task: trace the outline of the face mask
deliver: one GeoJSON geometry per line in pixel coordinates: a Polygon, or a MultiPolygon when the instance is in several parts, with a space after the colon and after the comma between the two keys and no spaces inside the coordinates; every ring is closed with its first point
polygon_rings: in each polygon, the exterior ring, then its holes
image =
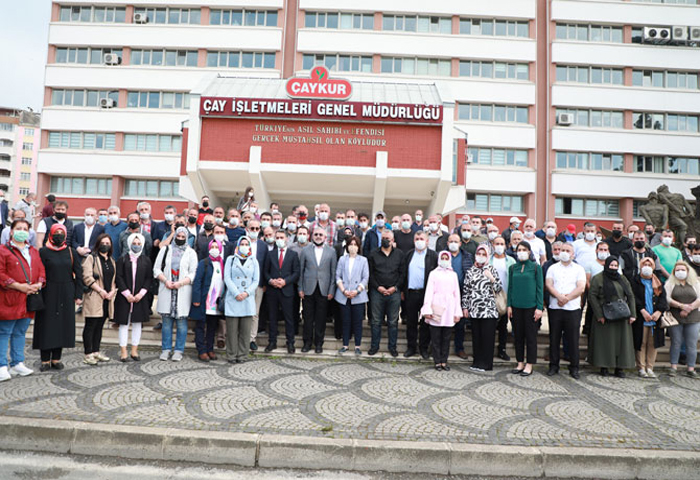
{"type": "Polygon", "coordinates": [[[546,229],[546,236],[552,238],[550,237],[554,237],[556,234],[556,229],[551,227],[550,227],[546,229]]]}
{"type": "Polygon", "coordinates": [[[325,240],[317,239],[319,238],[314,238],[313,243],[317,246],[322,246],[325,242],[325,240]]]}
{"type": "Polygon", "coordinates": [[[599,253],[598,251],[597,257],[599,260],[604,261],[610,256],[610,253],[608,252],[600,251],[599,253]]]}
{"type": "Polygon", "coordinates": [[[596,237],[596,241],[599,242],[601,242],[603,240],[601,235],[597,235],[596,237]]]}
{"type": "Polygon", "coordinates": [[[248,197],[251,198],[254,196],[254,191],[250,191],[248,194],[248,197]]]}
{"type": "Polygon", "coordinates": [[[107,215],[100,215],[98,218],[99,223],[103,224],[107,223],[108,219],[107,215]]]}
{"type": "Polygon", "coordinates": [[[165,221],[169,223],[172,223],[174,220],[174,214],[165,214],[164,217],[165,221]]]}
{"type": "Polygon", "coordinates": [[[54,215],[57,220],[62,220],[66,218],[66,213],[64,212],[55,212],[54,215]]]}
{"type": "Polygon", "coordinates": [[[249,210],[250,213],[255,214],[257,211],[257,207],[251,207],[249,210]]]}
{"type": "Polygon", "coordinates": [[[210,222],[205,222],[203,225],[204,230],[208,231],[212,231],[214,227],[214,224],[210,222]]]}
{"type": "Polygon", "coordinates": [[[470,231],[466,230],[463,230],[459,233],[461,233],[461,237],[466,240],[471,238],[472,234],[470,231]]]}
{"type": "Polygon", "coordinates": [[[392,230],[399,230],[400,226],[398,222],[394,222],[393,224],[392,222],[392,230]]]}
{"type": "Polygon", "coordinates": [[[91,216],[86,216],[84,221],[86,225],[91,226],[95,224],[95,218],[91,216]]]}
{"type": "Polygon", "coordinates": [[[692,259],[693,263],[700,264],[700,255],[698,255],[694,254],[693,256],[692,254],[692,259]]]}
{"type": "Polygon", "coordinates": [[[303,244],[305,244],[308,240],[308,236],[305,234],[298,234],[297,237],[298,243],[303,244]]]}
{"type": "Polygon", "coordinates": [[[224,220],[223,217],[215,217],[215,223],[218,225],[224,224],[223,223],[224,220]]]}
{"type": "Polygon", "coordinates": [[[560,261],[565,263],[570,261],[570,254],[567,252],[561,252],[559,256],[559,259],[560,261]]]}
{"type": "Polygon", "coordinates": [[[329,216],[328,212],[320,212],[318,215],[319,219],[322,221],[327,221],[329,217],[329,216]]]}
{"type": "Polygon", "coordinates": [[[287,230],[291,232],[295,232],[297,229],[297,224],[295,223],[291,223],[287,224],[287,230]]]}
{"type": "Polygon", "coordinates": [[[477,255],[475,258],[476,263],[479,264],[484,264],[487,262],[488,258],[488,257],[481,255],[477,255]]]}
{"type": "Polygon", "coordinates": [[[494,250],[497,255],[503,255],[505,251],[505,247],[501,245],[499,245],[494,247],[494,250]]]}
{"type": "Polygon", "coordinates": [[[560,261],[560,255],[558,254],[553,254],[553,260],[557,262],[560,261]]]}
{"type": "Polygon", "coordinates": [[[227,239],[226,235],[220,234],[216,234],[218,235],[214,235],[214,239],[219,242],[222,243],[227,239]]]}
{"type": "Polygon", "coordinates": [[[259,235],[259,231],[250,231],[252,232],[247,232],[247,237],[248,235],[251,239],[255,240],[257,239],[259,235]]]}
{"type": "Polygon", "coordinates": [[[118,223],[119,221],[119,216],[114,214],[108,216],[109,222],[114,223],[118,223]]]}
{"type": "Polygon", "coordinates": [[[230,226],[234,227],[234,228],[238,226],[239,224],[239,220],[237,217],[233,217],[229,219],[229,222],[230,226]]]}
{"type": "Polygon", "coordinates": [[[337,226],[340,227],[344,227],[346,223],[345,219],[337,219],[336,222],[337,226]]]}
{"type": "Polygon", "coordinates": [[[415,248],[420,251],[421,251],[425,250],[426,246],[426,241],[424,240],[417,240],[415,243],[415,248]]]}
{"type": "Polygon", "coordinates": [[[204,201],[203,203],[202,201],[202,205],[205,209],[206,208],[209,206],[209,202],[208,201],[204,201]]]}
{"type": "Polygon", "coordinates": [[[642,267],[641,272],[642,276],[647,277],[651,277],[653,271],[652,267],[647,266],[643,266],[645,267],[642,267]]]}
{"type": "Polygon", "coordinates": [[[636,232],[631,232],[633,233],[629,233],[628,236],[630,240],[633,240],[634,234],[636,232]]]}
{"type": "Polygon", "coordinates": [[[685,280],[687,277],[687,271],[683,270],[677,270],[674,274],[677,279],[681,280],[685,280]]]}
{"type": "Polygon", "coordinates": [[[429,223],[429,228],[431,232],[433,232],[437,231],[438,228],[437,223],[432,222],[434,223],[429,223]]]}
{"type": "Polygon", "coordinates": [[[275,243],[278,248],[281,249],[285,248],[286,244],[286,240],[282,239],[277,239],[275,243]]]}
{"type": "Polygon", "coordinates": [[[416,222],[422,222],[423,218],[422,215],[416,215],[415,218],[416,222]]]}
{"type": "Polygon", "coordinates": [[[281,221],[277,220],[273,220],[272,222],[272,226],[275,228],[279,228],[281,225],[281,221]]]}
{"type": "Polygon", "coordinates": [[[175,243],[177,246],[181,246],[185,245],[186,241],[186,239],[182,239],[177,238],[175,239],[175,243]]]}
{"type": "Polygon", "coordinates": [[[275,240],[274,237],[264,237],[264,241],[269,244],[274,244],[275,240]]]}
{"type": "Polygon", "coordinates": [[[425,227],[424,225],[423,230],[425,233],[429,233],[430,232],[430,228],[426,226],[425,227]]]}
{"type": "Polygon", "coordinates": [[[411,226],[411,222],[407,221],[402,221],[401,224],[401,228],[404,230],[409,230],[411,226]]]}
{"type": "Polygon", "coordinates": [[[138,221],[131,221],[128,223],[128,227],[133,230],[138,229],[140,224],[138,221]]]}
{"type": "Polygon", "coordinates": [[[469,223],[469,220],[467,219],[462,219],[461,221],[461,225],[462,224],[464,225],[469,223]]]}
{"type": "Polygon", "coordinates": [[[376,226],[381,229],[384,228],[385,224],[385,221],[382,219],[377,219],[376,222],[376,226]]]}
{"type": "Polygon", "coordinates": [[[475,225],[472,225],[471,228],[472,232],[476,234],[477,233],[480,231],[480,227],[475,225]]]}
{"type": "Polygon", "coordinates": [[[488,232],[488,237],[489,241],[493,241],[496,237],[497,239],[498,233],[496,232],[490,232],[489,234],[488,232]]]}
{"type": "Polygon", "coordinates": [[[391,245],[391,243],[390,239],[386,238],[382,238],[381,243],[381,247],[386,249],[387,247],[388,249],[391,245]]]}
{"type": "Polygon", "coordinates": [[[520,223],[514,223],[514,228],[515,230],[519,229],[520,223]]]}
{"type": "Polygon", "coordinates": [[[449,251],[454,253],[458,251],[459,249],[459,244],[454,242],[450,242],[448,245],[448,247],[449,251]]]}
{"type": "Polygon", "coordinates": [[[587,233],[585,233],[585,240],[588,241],[593,241],[597,238],[596,237],[595,233],[589,232],[587,233]]]}
{"type": "Polygon", "coordinates": [[[692,251],[694,248],[696,244],[694,243],[690,244],[689,243],[687,247],[686,247],[688,251],[692,251]]]}
{"type": "Polygon", "coordinates": [[[645,242],[643,241],[635,241],[634,243],[634,247],[638,249],[643,249],[645,246],[645,242]]]}
{"type": "Polygon", "coordinates": [[[213,248],[209,250],[209,255],[214,258],[218,258],[220,254],[220,250],[217,248],[213,248]]]}
{"type": "Polygon", "coordinates": [[[144,220],[148,220],[150,218],[150,214],[148,213],[141,213],[140,216],[141,219],[144,220]]]}
{"type": "Polygon", "coordinates": [[[618,230],[614,230],[613,232],[612,230],[612,237],[615,239],[620,239],[622,236],[622,232],[618,230]]]}
{"type": "Polygon", "coordinates": [[[99,245],[98,250],[101,253],[108,253],[110,249],[110,245],[102,244],[103,245],[99,245]]]}
{"type": "Polygon", "coordinates": [[[526,251],[518,251],[516,255],[518,260],[522,262],[523,262],[529,259],[530,257],[530,253],[526,251]]]}
{"type": "Polygon", "coordinates": [[[274,214],[278,214],[280,213],[278,209],[274,208],[276,209],[272,209],[272,213],[274,214]]]}
{"type": "Polygon", "coordinates": [[[672,243],[672,238],[668,237],[664,237],[663,239],[662,237],[662,244],[666,246],[670,246],[672,243]]]}
{"type": "Polygon", "coordinates": [[[345,220],[345,225],[350,226],[354,226],[355,224],[355,219],[351,218],[349,218],[345,220]]]}
{"type": "Polygon", "coordinates": [[[525,233],[524,231],[524,237],[532,239],[530,238],[534,237],[534,232],[530,231],[526,231],[525,233]]]}
{"type": "Polygon", "coordinates": [[[27,241],[29,237],[29,232],[27,231],[19,230],[15,230],[13,233],[13,239],[18,243],[23,243],[27,241]]]}
{"type": "Polygon", "coordinates": [[[352,255],[353,255],[357,254],[359,250],[357,245],[349,245],[348,248],[348,253],[352,255]]]}
{"type": "Polygon", "coordinates": [[[268,220],[265,220],[261,221],[261,228],[264,229],[269,227],[270,226],[270,222],[268,220]]]}
{"type": "Polygon", "coordinates": [[[239,246],[239,253],[244,256],[247,256],[250,252],[250,247],[246,245],[243,245],[239,246]]]}
{"type": "Polygon", "coordinates": [[[140,245],[132,244],[130,248],[133,253],[137,253],[141,252],[142,248],[142,246],[140,245]]]}
{"type": "Polygon", "coordinates": [[[451,261],[449,260],[441,259],[439,262],[439,266],[446,269],[450,267],[451,265],[451,261]]]}
{"type": "Polygon", "coordinates": [[[196,223],[197,219],[197,217],[193,216],[189,216],[188,219],[188,223],[193,225],[194,224],[196,223]]]}
{"type": "Polygon", "coordinates": [[[363,221],[359,223],[360,228],[364,230],[368,228],[368,222],[364,221],[363,221]]]}

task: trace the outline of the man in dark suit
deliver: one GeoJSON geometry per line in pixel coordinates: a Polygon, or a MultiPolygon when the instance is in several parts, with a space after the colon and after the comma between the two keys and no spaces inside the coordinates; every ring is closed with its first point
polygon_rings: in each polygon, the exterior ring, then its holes
{"type": "Polygon", "coordinates": [[[277,348],[276,344],[278,331],[277,321],[280,307],[285,320],[285,328],[287,349],[290,354],[295,352],[294,339],[294,322],[292,313],[294,290],[294,284],[298,281],[300,274],[299,256],[293,251],[288,249],[287,242],[287,232],[281,229],[275,233],[276,246],[265,259],[264,277],[268,288],[267,292],[269,311],[269,343],[265,351],[270,352],[277,348]]]}
{"type": "Polygon", "coordinates": [[[7,201],[5,199],[5,192],[2,190],[0,190],[0,229],[5,227],[8,222],[9,218],[9,209],[7,201]]]}
{"type": "Polygon", "coordinates": [[[105,232],[104,227],[96,223],[97,217],[96,208],[88,207],[85,212],[84,222],[74,226],[71,246],[77,251],[80,256],[84,258],[94,249],[96,240],[98,236],[105,232]]]}
{"type": "Polygon", "coordinates": [[[430,340],[430,333],[429,326],[423,322],[418,324],[420,311],[423,305],[425,290],[430,272],[437,267],[438,259],[438,254],[427,247],[427,235],[422,231],[417,231],[414,236],[414,249],[409,252],[406,257],[407,277],[402,294],[405,299],[405,305],[407,316],[407,349],[403,357],[411,357],[417,353],[417,346],[422,356],[427,356],[430,340]]]}

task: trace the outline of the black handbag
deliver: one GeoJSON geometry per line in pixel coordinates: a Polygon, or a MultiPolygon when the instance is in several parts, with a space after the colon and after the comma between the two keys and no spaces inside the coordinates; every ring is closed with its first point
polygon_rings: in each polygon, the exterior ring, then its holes
{"type": "Polygon", "coordinates": [[[619,299],[607,303],[603,305],[603,315],[606,321],[618,321],[631,318],[631,313],[628,304],[623,299],[619,299]]]}
{"type": "MultiPolygon", "coordinates": [[[[26,302],[26,310],[29,312],[36,312],[44,309],[44,305],[43,296],[40,289],[40,291],[34,294],[28,294],[26,302]]],[[[13,249],[9,245],[7,247],[10,251],[18,260],[24,274],[27,284],[31,284],[31,280],[25,269],[21,259],[13,249]]]]}

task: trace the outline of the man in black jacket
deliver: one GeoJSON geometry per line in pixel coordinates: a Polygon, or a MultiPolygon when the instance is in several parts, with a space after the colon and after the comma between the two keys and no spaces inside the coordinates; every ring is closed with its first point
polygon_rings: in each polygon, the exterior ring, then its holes
{"type": "Polygon", "coordinates": [[[620,257],[623,251],[627,250],[633,247],[632,242],[629,238],[624,236],[624,224],[621,222],[616,222],[612,224],[612,230],[611,235],[607,238],[605,240],[609,247],[610,255],[620,257]]]}
{"type": "Polygon", "coordinates": [[[638,265],[640,260],[645,257],[651,257],[655,262],[656,267],[655,272],[659,276],[658,272],[656,272],[659,268],[657,256],[647,244],[647,238],[645,232],[641,231],[636,231],[633,236],[633,243],[632,247],[624,251],[619,255],[624,276],[630,281],[631,283],[635,274],[639,273],[638,265]]]}

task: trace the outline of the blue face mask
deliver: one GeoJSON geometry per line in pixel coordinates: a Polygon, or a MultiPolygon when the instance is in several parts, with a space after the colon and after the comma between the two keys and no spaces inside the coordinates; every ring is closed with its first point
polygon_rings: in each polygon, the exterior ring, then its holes
{"type": "Polygon", "coordinates": [[[141,252],[142,248],[142,246],[140,245],[132,244],[131,246],[131,250],[133,253],[137,253],[141,252]]]}
{"type": "Polygon", "coordinates": [[[99,215],[98,220],[99,223],[103,224],[108,222],[108,216],[106,215],[99,215]]]}

